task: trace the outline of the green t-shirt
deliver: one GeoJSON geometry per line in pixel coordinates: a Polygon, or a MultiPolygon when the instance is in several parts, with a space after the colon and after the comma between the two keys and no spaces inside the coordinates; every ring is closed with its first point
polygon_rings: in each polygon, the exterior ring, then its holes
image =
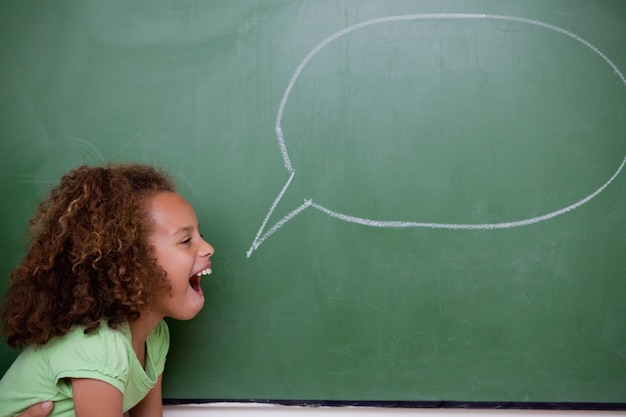
{"type": "Polygon", "coordinates": [[[123,393],[123,411],[126,412],[142,400],[156,383],[159,376],[163,371],[169,346],[169,331],[166,323],[162,320],[146,339],[146,353],[145,370],[141,365],[132,348],[130,331],[127,323],[118,330],[113,330],[103,322],[99,329],[89,334],[84,334],[84,328],[80,327],[75,328],[65,336],[54,338],[41,347],[28,346],[18,357],[0,381],[0,417],[14,416],[33,404],[48,400],[55,401],[52,417],[74,416],[74,407],[71,386],[68,378],[88,378],[104,381],[112,385],[123,393]]]}

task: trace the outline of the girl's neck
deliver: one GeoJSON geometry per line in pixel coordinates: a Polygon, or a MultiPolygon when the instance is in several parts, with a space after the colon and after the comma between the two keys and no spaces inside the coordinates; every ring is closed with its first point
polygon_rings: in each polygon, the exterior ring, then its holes
{"type": "Polygon", "coordinates": [[[147,312],[145,312],[137,319],[129,322],[129,327],[131,335],[131,344],[136,355],[143,368],[145,367],[146,349],[146,341],[148,336],[163,318],[147,312]]]}

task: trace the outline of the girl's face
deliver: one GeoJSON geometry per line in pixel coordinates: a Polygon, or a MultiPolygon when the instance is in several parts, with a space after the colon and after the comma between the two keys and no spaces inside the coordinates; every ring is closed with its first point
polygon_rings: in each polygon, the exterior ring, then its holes
{"type": "Polygon", "coordinates": [[[211,273],[211,265],[210,258],[214,252],[214,248],[202,238],[199,232],[199,223],[195,212],[191,205],[182,197],[178,194],[173,192],[162,192],[157,194],[147,203],[153,222],[153,229],[148,238],[148,242],[153,246],[158,263],[165,271],[171,287],[171,291],[160,296],[151,310],[160,315],[180,320],[187,320],[192,318],[202,309],[204,302],[204,296],[200,285],[200,281],[202,277],[211,273]]]}

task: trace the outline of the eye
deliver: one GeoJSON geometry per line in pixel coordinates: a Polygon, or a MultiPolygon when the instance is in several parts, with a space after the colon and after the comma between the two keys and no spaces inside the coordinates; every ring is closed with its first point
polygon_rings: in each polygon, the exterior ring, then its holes
{"type": "Polygon", "coordinates": [[[187,238],[182,241],[181,240],[181,244],[186,245],[190,245],[191,243],[191,239],[192,241],[191,237],[189,237],[187,238]]]}

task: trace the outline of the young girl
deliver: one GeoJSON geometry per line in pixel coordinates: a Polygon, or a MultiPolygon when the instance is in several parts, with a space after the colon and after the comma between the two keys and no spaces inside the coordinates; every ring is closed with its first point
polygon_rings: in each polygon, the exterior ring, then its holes
{"type": "Polygon", "coordinates": [[[0,311],[3,335],[12,348],[26,347],[0,381],[0,416],[13,416],[42,401],[54,401],[52,416],[121,416],[128,411],[131,416],[162,416],[161,379],[169,343],[169,333],[163,317],[185,320],[193,318],[203,306],[204,298],[200,284],[201,277],[211,273],[211,258],[215,249],[200,236],[198,220],[192,206],[174,191],[172,181],[163,173],[149,166],[110,164],[104,167],[80,167],[66,174],[43,202],[29,224],[33,238],[24,260],[10,275],[10,284],[0,311]]]}

